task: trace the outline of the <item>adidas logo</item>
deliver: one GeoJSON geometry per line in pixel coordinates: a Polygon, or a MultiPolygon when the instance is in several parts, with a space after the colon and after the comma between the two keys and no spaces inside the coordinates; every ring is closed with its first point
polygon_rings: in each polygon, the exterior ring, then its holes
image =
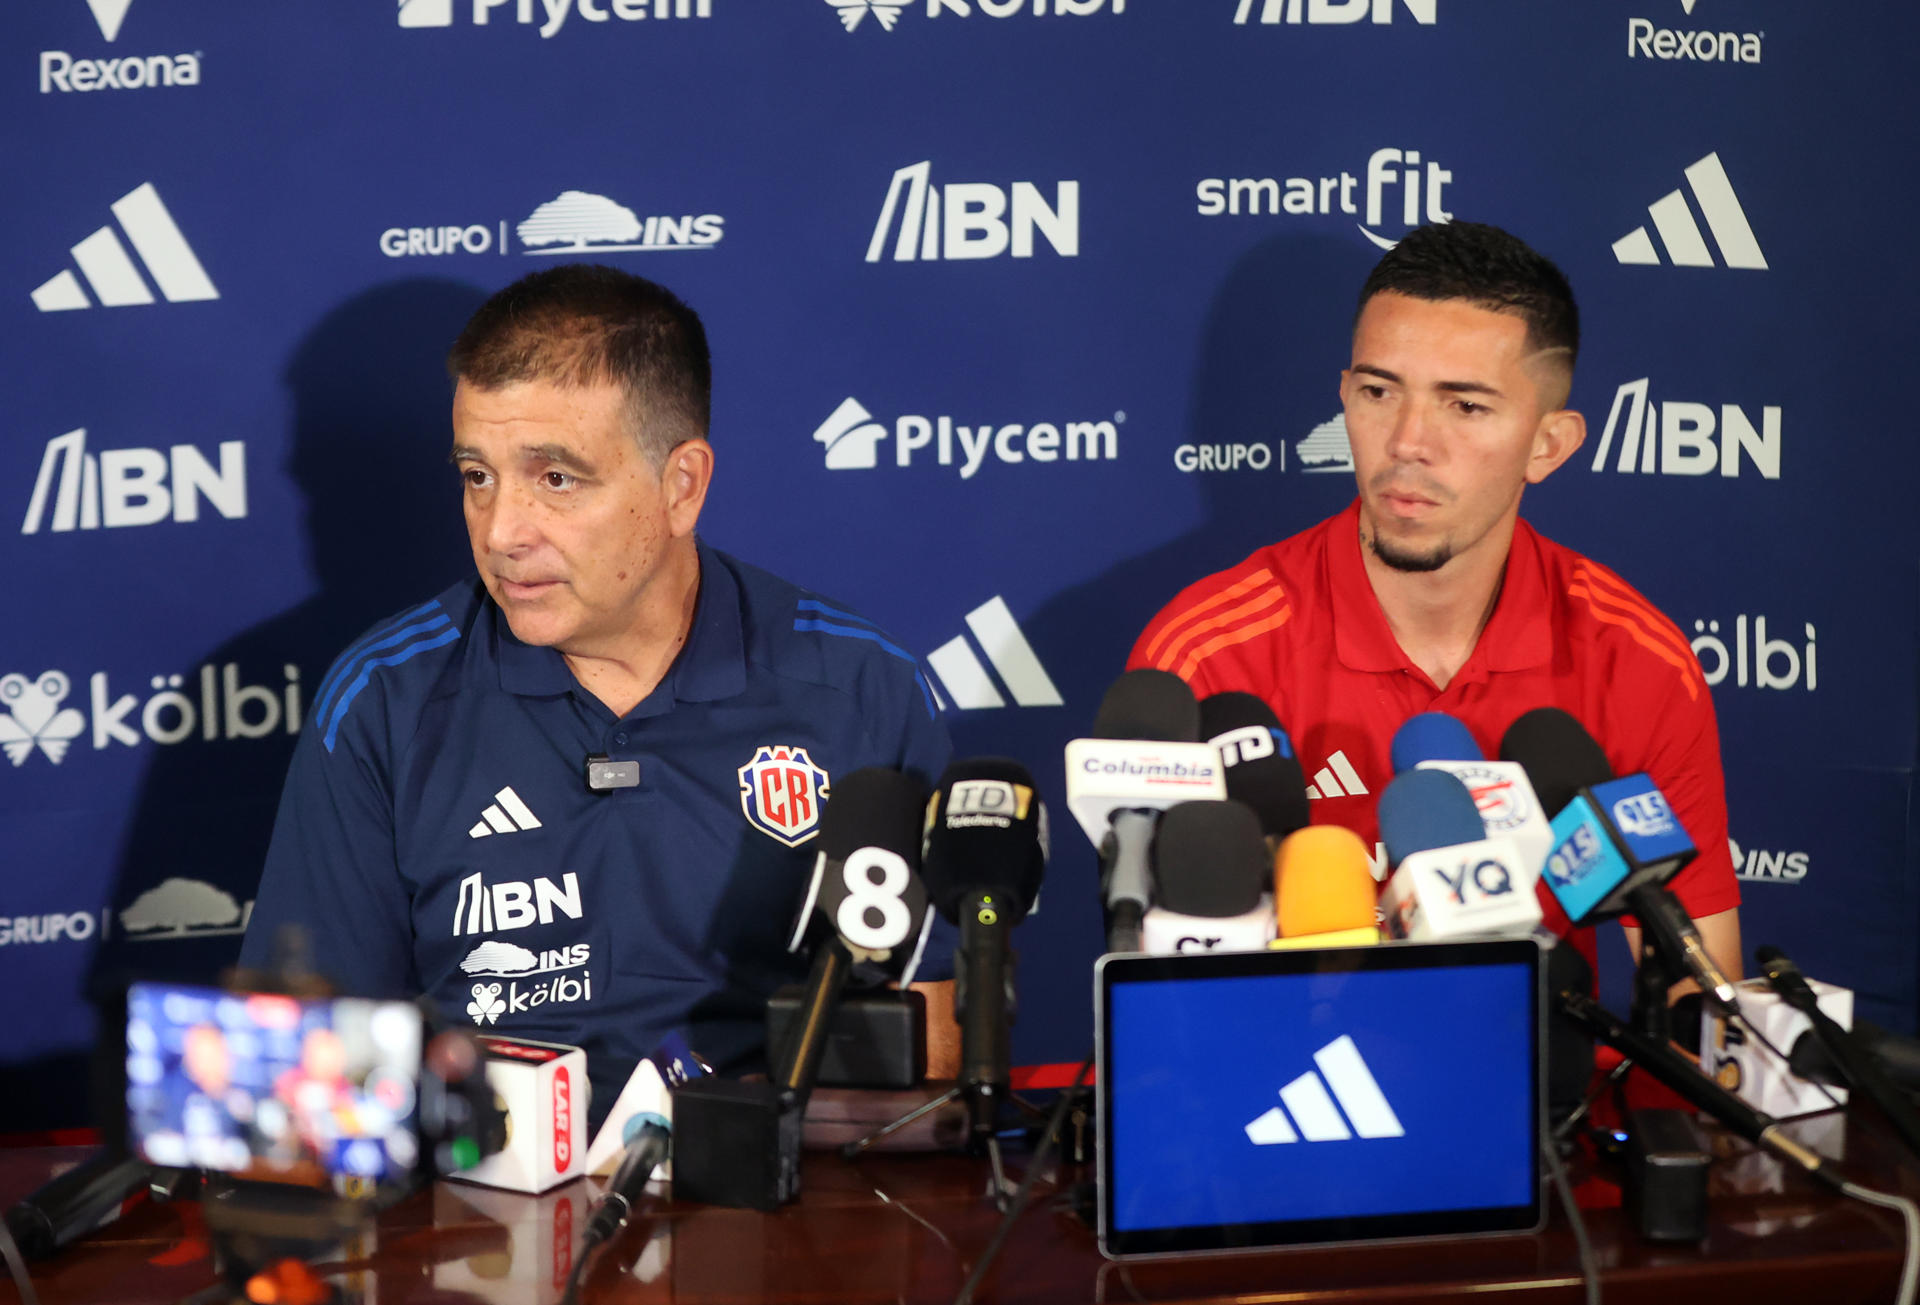
{"type": "MultiPolygon", "coordinates": [[[[1765,270],[1768,265],[1717,153],[1712,153],[1685,169],[1685,175],[1726,267],[1733,269],[1765,270]]],[[[1715,267],[1713,256],[1681,190],[1675,189],[1652,204],[1648,211],[1668,258],[1674,266],[1715,267]]],[[[1614,243],[1612,249],[1618,262],[1629,265],[1659,265],[1662,261],[1644,224],[1614,243]]]]}
{"type": "Polygon", "coordinates": [[[1319,1142],[1400,1137],[1406,1132],[1350,1036],[1342,1035],[1313,1054],[1319,1073],[1309,1070],[1278,1090],[1285,1108],[1275,1106],[1244,1126],[1248,1139],[1256,1146],[1294,1143],[1300,1141],[1319,1142]]]}
{"type": "MultiPolygon", "coordinates": [[[[996,596],[967,614],[964,622],[1012,697],[1020,707],[1062,706],[1063,699],[1001,597],[996,596]]],[[[946,694],[943,699],[937,687],[934,693],[943,710],[948,698],[961,710],[1005,707],[1006,700],[963,633],[927,655],[926,661],[946,694]]]]}
{"type": "Polygon", "coordinates": [[[1319,769],[1306,790],[1306,796],[1311,799],[1366,795],[1369,791],[1342,751],[1336,751],[1329,758],[1325,766],[1319,769]]]}
{"type": "Polygon", "coordinates": [[[508,785],[495,793],[495,804],[491,804],[482,812],[482,819],[469,829],[468,836],[473,839],[486,837],[496,832],[506,834],[528,831],[541,827],[541,823],[512,788],[508,785]]]}
{"type": "MultiPolygon", "coordinates": [[[[111,209],[162,296],[173,303],[219,299],[218,292],[160,198],[151,182],[143,184],[112,204],[111,209]]],[[[102,307],[150,304],[156,300],[111,225],[104,225],[69,250],[102,307]]],[[[63,270],[34,290],[30,297],[42,313],[90,308],[93,304],[71,270],[63,270]]]]}

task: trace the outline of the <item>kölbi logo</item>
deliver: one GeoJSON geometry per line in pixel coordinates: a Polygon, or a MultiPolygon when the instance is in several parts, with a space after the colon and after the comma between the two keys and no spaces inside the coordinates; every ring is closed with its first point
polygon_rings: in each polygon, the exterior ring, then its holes
{"type": "MultiPolygon", "coordinates": [[[[197,699],[183,691],[187,679],[181,674],[151,676],[152,695],[143,703],[132,694],[113,695],[107,671],[89,677],[91,741],[94,750],[105,750],[116,742],[133,748],[144,739],[166,747],[181,743],[198,734],[203,741],[263,738],[283,728],[286,734],[297,735],[302,717],[298,667],[283,665],[284,685],[280,691],[241,682],[238,663],[200,667],[197,699]]],[[[55,765],[65,760],[69,746],[86,732],[90,720],[77,708],[62,706],[74,686],[64,671],[47,670],[33,678],[16,672],[0,677],[0,748],[16,768],[24,765],[37,748],[55,765]]]]}
{"type": "Polygon", "coordinates": [[[1743,407],[1722,403],[1717,414],[1710,404],[1667,400],[1655,405],[1649,398],[1649,378],[1639,378],[1618,387],[1591,465],[1594,472],[1605,471],[1618,434],[1617,472],[1701,476],[1716,471],[1728,478],[1738,476],[1743,454],[1764,479],[1780,479],[1782,410],[1778,405],[1763,405],[1758,429],[1743,407]]]}
{"type": "MultiPolygon", "coordinates": [[[[991,18],[1007,18],[1027,14],[1035,16],[1089,16],[1108,9],[1115,14],[1125,13],[1127,0],[925,0],[926,14],[930,20],[944,16],[969,17],[976,11],[991,18]]],[[[835,10],[844,28],[850,33],[858,29],[870,16],[882,31],[893,32],[903,12],[913,7],[917,0],[824,0],[835,10]]]]}
{"type": "Polygon", "coordinates": [[[51,532],[152,525],[169,518],[182,524],[199,521],[202,498],[226,519],[244,519],[248,513],[244,442],[234,440],[220,443],[218,468],[195,446],[177,443],[164,453],[158,448],[103,449],[98,455],[85,451],[85,427],[47,441],[20,533],[37,534],[44,523],[51,532]]]}
{"type": "Polygon", "coordinates": [[[1802,624],[1807,642],[1798,648],[1786,639],[1769,636],[1767,617],[1739,614],[1727,632],[1732,641],[1722,637],[1723,622],[1715,619],[1693,621],[1695,635],[1690,645],[1703,670],[1703,676],[1709,686],[1719,686],[1732,674],[1735,686],[1783,690],[1799,686],[1803,672],[1806,692],[1817,690],[1816,630],[1812,622],[1802,624]]]}
{"type": "MultiPolygon", "coordinates": [[[[63,93],[199,85],[201,72],[200,53],[137,55],[96,59],[75,57],[63,50],[46,50],[39,55],[39,90],[44,95],[56,90],[63,93]]],[[[132,0],[86,0],[103,39],[110,44],[116,40],[132,0]]]]}
{"type": "MultiPolygon", "coordinates": [[[[1330,25],[1356,24],[1369,19],[1375,24],[1391,24],[1397,5],[1402,6],[1418,25],[1436,24],[1438,0],[1303,0],[1259,0],[1258,23],[1265,25],[1291,24],[1330,25]]],[[[1238,0],[1233,22],[1237,25],[1246,25],[1252,17],[1256,0],[1238,0]]]]}
{"type": "MultiPolygon", "coordinates": [[[[1328,216],[1336,212],[1355,217],[1362,216],[1355,194],[1361,178],[1345,171],[1332,176],[1275,178],[1204,178],[1196,184],[1197,213],[1201,216],[1328,216]]],[[[1365,168],[1365,207],[1363,220],[1356,224],[1364,237],[1377,247],[1389,251],[1399,242],[1377,231],[1389,221],[1387,195],[1397,187],[1400,198],[1398,222],[1408,230],[1424,222],[1445,223],[1453,217],[1445,208],[1443,190],[1455,175],[1432,159],[1423,163],[1420,151],[1388,147],[1373,151],[1365,168]]]]}
{"type": "Polygon", "coordinates": [[[813,440],[824,445],[827,470],[872,470],[879,466],[879,446],[891,437],[894,445],[894,464],[903,468],[913,465],[915,452],[932,445],[938,466],[953,466],[958,456],[960,479],[972,479],[990,453],[1002,464],[1117,459],[1118,426],[1125,423],[1125,412],[1116,412],[1111,420],[959,424],[952,416],[903,415],[895,419],[891,430],[879,421],[855,398],[849,397],[813,432],[813,440]]]}
{"type": "Polygon", "coordinates": [[[1067,179],[1056,183],[1054,201],[1050,206],[1036,184],[1022,181],[1005,188],[990,183],[950,182],[938,187],[931,183],[931,162],[924,160],[894,171],[865,255],[866,263],[880,262],[898,220],[891,258],[898,262],[989,259],[1011,252],[1014,258],[1030,258],[1034,255],[1036,230],[1059,257],[1075,257],[1079,252],[1079,182],[1067,179]]]}
{"type": "Polygon", "coordinates": [[[487,26],[494,17],[526,26],[539,21],[541,38],[551,38],[564,26],[570,14],[576,13],[583,22],[603,25],[613,18],[624,22],[712,17],[712,0],[536,0],[447,0],[399,0],[397,14],[400,28],[442,28],[454,25],[456,10],[469,10],[473,26],[487,26]],[[496,15],[494,10],[508,10],[496,15]]]}

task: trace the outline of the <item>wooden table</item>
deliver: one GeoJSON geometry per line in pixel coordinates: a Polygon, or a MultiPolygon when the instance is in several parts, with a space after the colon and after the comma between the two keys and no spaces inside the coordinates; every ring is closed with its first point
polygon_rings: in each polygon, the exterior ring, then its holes
{"type": "MultiPolygon", "coordinates": [[[[802,1200],[774,1215],[658,1202],[602,1252],[587,1280],[589,1302],[813,1303],[950,1302],[998,1219],[984,1197],[984,1161],[956,1155],[869,1155],[854,1163],[819,1153],[807,1159],[802,1200]]],[[[1113,1264],[1100,1257],[1093,1235],[1061,1202],[1059,1186],[1043,1181],[981,1294],[982,1302],[1389,1301],[1579,1301],[1582,1288],[1574,1238],[1558,1209],[1541,1235],[1113,1264]]],[[[1899,1218],[1819,1189],[1736,1140],[1716,1136],[1710,1235],[1703,1245],[1657,1246],[1641,1242],[1599,1178],[1580,1188],[1608,1302],[1882,1302],[1892,1300],[1904,1246],[1899,1218]]],[[[395,1206],[338,1263],[343,1281],[379,1305],[464,1301],[546,1305],[559,1299],[596,1186],[589,1179],[531,1198],[446,1181],[395,1206]]],[[[179,1299],[214,1281],[213,1267],[196,1205],[144,1206],[33,1273],[46,1302],[161,1302],[179,1299]]],[[[1843,1156],[1847,1175],[1880,1189],[1920,1194],[1920,1164],[1901,1159],[1885,1132],[1835,1116],[1795,1126],[1804,1140],[1843,1156]]],[[[0,1151],[0,1199],[10,1204],[80,1151],[0,1151]]],[[[18,1299],[0,1276],[0,1302],[18,1299]]]]}

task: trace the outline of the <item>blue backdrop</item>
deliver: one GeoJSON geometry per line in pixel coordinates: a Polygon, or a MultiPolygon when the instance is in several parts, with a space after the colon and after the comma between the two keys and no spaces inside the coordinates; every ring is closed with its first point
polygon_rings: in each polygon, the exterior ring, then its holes
{"type": "MultiPolygon", "coordinates": [[[[1061,743],[1085,730],[1139,627],[1180,585],[1339,509],[1351,497],[1335,388],[1355,292],[1382,245],[1423,219],[1484,219],[1518,231],[1567,269],[1587,316],[1574,402],[1590,415],[1590,444],[1526,503],[1544,532],[1619,569],[1695,639],[1721,715],[1747,940],[1784,944],[1811,973],[1858,989],[1863,1015],[1911,1028],[1916,998],[1914,861],[1916,453],[1896,395],[1912,325],[1914,177],[1916,105],[1905,70],[1920,18],[1894,5],[1834,10],[1777,0],[915,0],[446,0],[248,7],[203,0],[50,0],[1,13],[7,228],[1,255],[0,439],[0,988],[14,996],[0,1042],[4,1127],[77,1121],[87,975],[117,966],[208,975],[234,954],[296,722],[332,655],[370,621],[430,595],[468,567],[448,446],[444,347],[485,294],[556,257],[599,259],[664,281],[703,312],[715,347],[717,483],[703,531],[713,543],[860,607],[929,660],[960,750],[1023,757],[1059,810],[1061,743]]],[[[1077,1060],[1089,1044],[1088,962],[1098,948],[1091,854],[1062,820],[1042,914],[1024,927],[1019,1062],[1077,1060]]]]}

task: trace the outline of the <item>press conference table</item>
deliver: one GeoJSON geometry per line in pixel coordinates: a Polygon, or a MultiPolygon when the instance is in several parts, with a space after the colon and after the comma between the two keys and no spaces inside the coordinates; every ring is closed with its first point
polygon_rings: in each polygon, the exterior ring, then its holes
{"type": "MultiPolygon", "coordinates": [[[[998,1218],[983,1194],[985,1161],[957,1155],[870,1155],[854,1162],[812,1153],[799,1202],[773,1215],[659,1202],[621,1233],[587,1278],[589,1302],[833,1303],[951,1301],[998,1218]]],[[[1100,1257],[1092,1232],[1056,1202],[1061,1187],[1044,1180],[978,1298],[984,1302],[1177,1302],[1459,1301],[1495,1293],[1503,1301],[1578,1301],[1582,1290],[1574,1237],[1557,1205],[1540,1235],[1114,1264],[1100,1257]]],[[[1892,1300],[1902,1260],[1899,1216],[1843,1199],[1792,1175],[1736,1139],[1716,1135],[1710,1235],[1703,1245],[1656,1246],[1641,1241],[1599,1178],[1583,1183],[1580,1194],[1608,1302],[1817,1301],[1826,1304],[1892,1300]]],[[[584,1179],[532,1198],[446,1181],[380,1215],[371,1235],[336,1262],[340,1280],[377,1305],[465,1301],[542,1305],[558,1300],[596,1184],[584,1179]]],[[[142,1206],[80,1247],[34,1268],[35,1287],[47,1303],[174,1301],[210,1284],[215,1275],[196,1206],[142,1206]]],[[[1920,1165],[1901,1160],[1882,1129],[1832,1115],[1793,1126],[1803,1141],[1843,1160],[1849,1178],[1912,1196],[1920,1192],[1920,1165]]],[[[0,1151],[0,1200],[12,1204],[80,1150],[0,1151]]],[[[17,1300],[12,1284],[0,1274],[0,1302],[17,1300]]],[[[1057,1176],[1070,1183],[1083,1175],[1071,1166],[1057,1176]]]]}

